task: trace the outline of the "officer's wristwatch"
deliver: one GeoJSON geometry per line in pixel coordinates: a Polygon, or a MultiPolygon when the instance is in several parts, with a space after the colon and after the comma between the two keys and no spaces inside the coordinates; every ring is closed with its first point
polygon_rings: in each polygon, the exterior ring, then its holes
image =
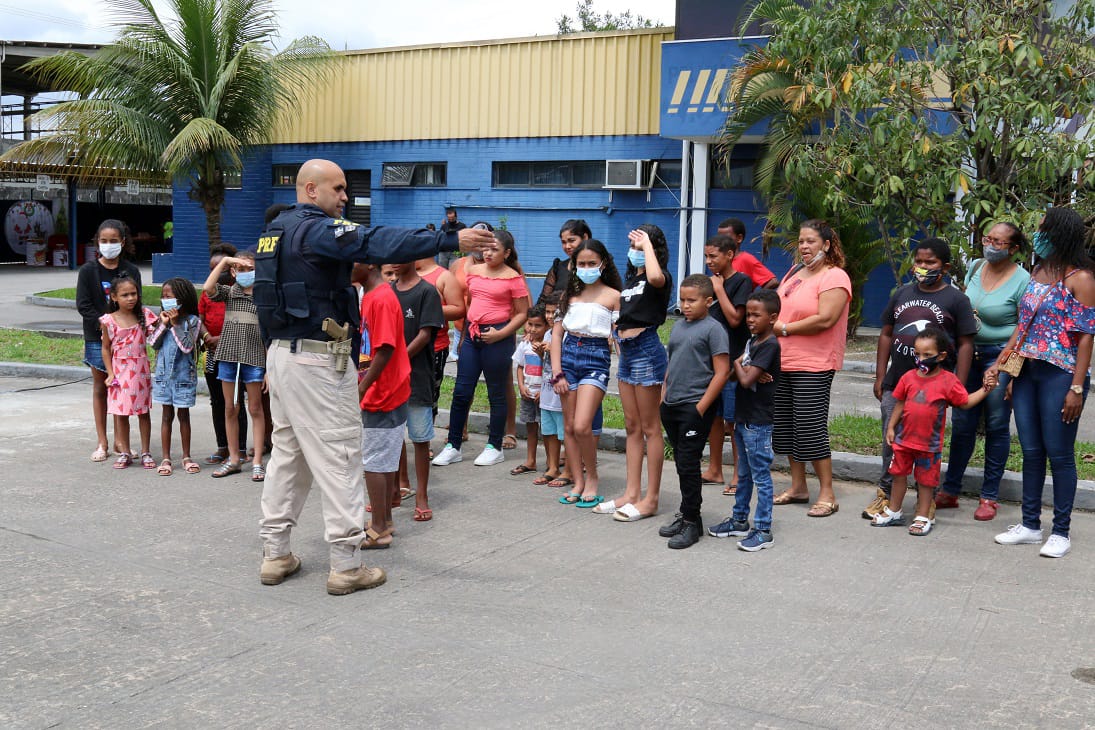
{"type": "Polygon", "coordinates": [[[1070,386],[1069,390],[1074,393],[1082,396],[1083,392],[1082,385],[1077,385],[1075,384],[1070,386]]]}

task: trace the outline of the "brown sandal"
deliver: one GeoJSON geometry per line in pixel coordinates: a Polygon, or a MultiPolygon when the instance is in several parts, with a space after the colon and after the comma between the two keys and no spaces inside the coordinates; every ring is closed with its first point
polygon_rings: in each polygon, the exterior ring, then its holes
{"type": "Polygon", "coordinates": [[[810,503],[809,497],[799,497],[793,495],[790,489],[788,489],[775,496],[773,500],[773,505],[800,504],[810,503]]]}
{"type": "Polygon", "coordinates": [[[806,515],[810,517],[827,517],[832,515],[839,511],[839,505],[834,502],[829,502],[819,501],[814,503],[806,515]]]}
{"type": "Polygon", "coordinates": [[[360,548],[364,550],[389,549],[393,541],[392,534],[393,530],[390,528],[382,533],[376,531],[370,527],[365,531],[366,537],[360,544],[360,548]]]}

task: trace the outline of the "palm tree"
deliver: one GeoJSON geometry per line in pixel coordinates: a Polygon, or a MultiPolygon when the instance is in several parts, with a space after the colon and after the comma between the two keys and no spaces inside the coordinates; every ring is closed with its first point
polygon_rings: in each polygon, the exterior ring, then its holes
{"type": "MultiPolygon", "coordinates": [[[[885,248],[867,211],[839,205],[825,198],[811,181],[789,172],[801,155],[807,154],[822,126],[831,123],[833,118],[831,107],[818,103],[819,94],[808,79],[814,68],[810,58],[788,58],[775,55],[766,47],[756,47],[747,52],[731,76],[726,96],[731,109],[717,150],[724,160],[729,160],[734,145],[756,124],[765,124],[761,151],[754,168],[754,187],[766,202],[768,213],[763,238],[765,250],[774,242],[791,251],[795,250],[799,221],[812,218],[826,219],[838,231],[847,261],[845,266],[855,294],[849,315],[849,337],[853,336],[862,317],[862,299],[859,295],[871,271],[885,261],[885,248]]],[[[749,9],[739,24],[742,29],[758,25],[776,29],[790,24],[809,9],[794,0],[760,0],[749,9]]]]}
{"type": "Polygon", "coordinates": [[[54,88],[71,90],[79,96],[37,114],[38,126],[56,131],[16,146],[0,160],[67,168],[76,179],[101,179],[103,169],[151,171],[162,178],[189,179],[189,196],[204,207],[210,246],[220,242],[220,222],[225,190],[225,174],[242,170],[241,155],[247,147],[267,142],[282,110],[298,106],[304,92],[314,88],[329,70],[334,56],[325,42],[312,36],[298,39],[278,53],[273,45],[278,33],[272,0],[168,0],[168,14],[161,16],[151,0],[109,0],[119,33],[116,42],[92,57],[69,52],[30,62],[26,69],[54,88]]]}

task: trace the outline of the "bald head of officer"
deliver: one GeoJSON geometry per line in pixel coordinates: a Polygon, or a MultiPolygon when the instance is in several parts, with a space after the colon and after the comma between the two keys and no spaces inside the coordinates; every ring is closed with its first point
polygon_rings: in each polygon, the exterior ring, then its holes
{"type": "MultiPolygon", "coordinates": [[[[298,172],[296,182],[297,202],[301,204],[313,204],[333,218],[341,218],[347,201],[347,185],[344,172],[337,164],[328,160],[312,159],[303,163],[298,172]]],[[[458,232],[460,250],[464,253],[479,251],[493,242],[493,234],[489,231],[471,228],[466,228],[458,232]]]]}

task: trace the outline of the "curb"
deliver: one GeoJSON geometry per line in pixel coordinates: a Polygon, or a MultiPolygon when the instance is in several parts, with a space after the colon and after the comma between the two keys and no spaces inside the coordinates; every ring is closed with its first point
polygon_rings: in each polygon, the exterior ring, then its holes
{"type": "Polygon", "coordinates": [[[32,305],[55,308],[76,309],[76,301],[74,300],[36,296],[34,294],[25,296],[25,303],[32,305]]]}
{"type": "MultiPolygon", "coordinates": [[[[840,452],[832,452],[833,477],[843,480],[876,483],[881,471],[880,457],[840,452]]],[[[0,375],[74,381],[87,377],[87,369],[82,367],[9,362],[0,362],[0,375]]],[[[1000,487],[1000,501],[1021,502],[1022,490],[1022,474],[1005,470],[1000,487]]],[[[1073,507],[1095,512],[1095,481],[1079,479],[1073,507]]],[[[605,428],[600,439],[600,450],[622,453],[626,452],[626,433],[622,430],[605,428]]],[[[969,466],[964,476],[962,494],[974,498],[979,497],[983,470],[969,466]]],[[[489,414],[469,412],[468,431],[476,433],[487,433],[489,423],[489,414]]],[[[1052,481],[1047,477],[1043,505],[1052,507],[1052,481]]],[[[788,470],[787,457],[777,455],[772,466],[782,471],[788,470]]],[[[198,392],[208,394],[207,384],[202,377],[198,381],[198,392]]],[[[516,431],[519,438],[526,438],[524,424],[516,424],[516,431]]],[[[441,409],[438,414],[447,422],[449,413],[448,409],[441,409]]],[[[724,459],[730,459],[730,452],[725,452],[724,459]]]]}

